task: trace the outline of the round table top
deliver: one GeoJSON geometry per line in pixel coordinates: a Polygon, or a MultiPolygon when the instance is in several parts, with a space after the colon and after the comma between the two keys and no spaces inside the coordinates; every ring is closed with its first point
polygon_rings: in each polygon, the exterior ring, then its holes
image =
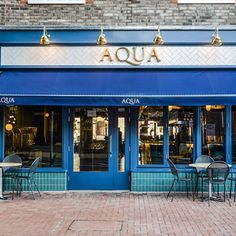
{"type": "Polygon", "coordinates": [[[23,165],[20,163],[6,162],[0,162],[0,167],[19,167],[23,165]]]}
{"type": "Polygon", "coordinates": [[[193,163],[188,165],[191,167],[198,168],[206,168],[212,163],[193,163]]]}
{"type": "MultiPolygon", "coordinates": [[[[193,163],[188,165],[191,167],[198,168],[205,168],[205,169],[212,163],[193,163]]],[[[232,166],[228,164],[229,168],[230,167],[232,166]]]]}

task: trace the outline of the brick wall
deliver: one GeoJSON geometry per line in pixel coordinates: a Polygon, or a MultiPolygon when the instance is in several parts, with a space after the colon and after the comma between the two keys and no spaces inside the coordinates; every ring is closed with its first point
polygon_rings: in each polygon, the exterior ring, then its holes
{"type": "Polygon", "coordinates": [[[109,26],[153,26],[158,24],[171,26],[182,25],[194,25],[198,26],[211,25],[236,25],[235,4],[221,4],[215,5],[211,4],[207,5],[201,4],[196,5],[192,4],[188,5],[183,4],[181,5],[176,4],[174,0],[87,0],[86,5],[28,5],[26,0],[0,0],[0,25],[9,26],[30,26],[34,25],[37,26],[43,24],[53,26],[72,26],[76,27],[81,26],[98,26],[102,25],[109,26]]]}

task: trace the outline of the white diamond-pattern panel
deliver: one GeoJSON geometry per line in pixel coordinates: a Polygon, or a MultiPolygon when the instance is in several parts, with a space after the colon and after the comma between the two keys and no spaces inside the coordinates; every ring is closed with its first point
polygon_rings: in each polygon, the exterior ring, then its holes
{"type": "Polygon", "coordinates": [[[193,46],[184,47],[186,46],[172,47],[168,46],[154,47],[150,46],[144,47],[121,47],[101,47],[97,46],[91,47],[82,47],[76,46],[72,47],[64,46],[42,46],[38,47],[1,47],[1,66],[21,66],[25,67],[29,66],[67,66],[107,66],[105,67],[114,66],[131,67],[140,65],[145,66],[230,66],[236,66],[236,47],[233,47],[193,46]],[[106,55],[101,62],[101,60],[105,49],[106,51],[106,55]],[[161,60],[157,61],[157,56],[161,60]],[[117,49],[118,51],[118,59],[117,56],[117,49]]]}

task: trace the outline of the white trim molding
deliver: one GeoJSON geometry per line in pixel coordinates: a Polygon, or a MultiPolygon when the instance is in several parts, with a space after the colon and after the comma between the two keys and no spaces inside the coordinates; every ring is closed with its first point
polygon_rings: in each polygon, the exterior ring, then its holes
{"type": "Polygon", "coordinates": [[[85,0],[28,0],[28,4],[85,4],[85,0]]]}
{"type": "Polygon", "coordinates": [[[178,4],[235,4],[235,0],[177,0],[178,4]]]}

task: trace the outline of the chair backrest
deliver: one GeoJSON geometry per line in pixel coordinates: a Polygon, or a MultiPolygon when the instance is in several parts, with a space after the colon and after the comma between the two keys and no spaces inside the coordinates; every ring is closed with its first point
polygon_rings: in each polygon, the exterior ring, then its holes
{"type": "Polygon", "coordinates": [[[210,163],[214,162],[214,159],[211,157],[206,155],[202,155],[198,157],[197,158],[195,162],[196,163],[210,163]]]}
{"type": "Polygon", "coordinates": [[[6,156],[3,160],[3,162],[20,163],[22,163],[22,160],[17,154],[13,153],[13,154],[6,156]]]}
{"type": "MultiPolygon", "coordinates": [[[[3,159],[3,162],[18,163],[22,164],[22,161],[21,157],[14,153],[12,154],[11,154],[7,156],[3,159]]],[[[3,167],[3,172],[4,172],[10,169],[15,169],[15,166],[14,168],[10,167],[5,167],[4,169],[3,167]]]]}
{"type": "Polygon", "coordinates": [[[209,180],[216,179],[223,179],[225,182],[229,174],[230,169],[227,163],[226,163],[222,161],[215,161],[208,166],[207,171],[208,178],[209,180]]]}
{"type": "Polygon", "coordinates": [[[33,162],[30,167],[29,174],[30,178],[31,177],[35,174],[37,168],[38,168],[40,160],[40,157],[36,158],[33,162]]]}
{"type": "MultiPolygon", "coordinates": [[[[206,155],[201,155],[198,157],[197,158],[195,162],[196,163],[213,163],[214,161],[215,160],[211,157],[206,155]]],[[[205,171],[205,169],[203,168],[196,168],[196,170],[198,173],[202,171],[206,172],[205,171]]]]}
{"type": "Polygon", "coordinates": [[[171,173],[177,178],[179,178],[178,171],[176,167],[172,161],[168,158],[167,159],[168,163],[170,167],[171,173]]]}

